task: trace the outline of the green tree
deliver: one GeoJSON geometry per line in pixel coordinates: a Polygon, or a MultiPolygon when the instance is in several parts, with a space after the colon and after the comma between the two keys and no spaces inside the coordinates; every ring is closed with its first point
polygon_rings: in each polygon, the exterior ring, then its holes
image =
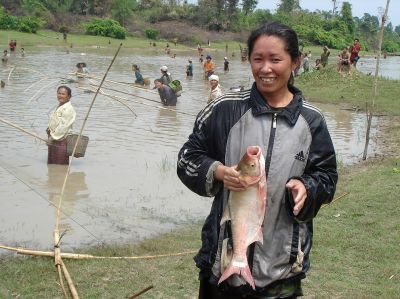
{"type": "Polygon", "coordinates": [[[393,31],[393,26],[391,22],[389,22],[385,27],[385,33],[392,33],[393,31]]]}
{"type": "Polygon", "coordinates": [[[364,36],[368,44],[372,44],[370,40],[371,36],[372,37],[374,38],[371,40],[374,40],[379,29],[379,19],[375,16],[373,16],[367,13],[364,13],[364,16],[361,18],[359,26],[359,30],[364,36]]]}
{"type": "Polygon", "coordinates": [[[399,25],[395,27],[394,31],[399,35],[400,35],[400,25],[399,25]]]}
{"type": "Polygon", "coordinates": [[[252,12],[253,12],[256,7],[258,3],[258,0],[242,0],[242,10],[245,15],[247,15],[252,12]]]}
{"type": "Polygon", "coordinates": [[[278,12],[289,13],[289,14],[296,10],[300,9],[299,0],[281,0],[280,4],[278,4],[278,8],[277,10],[278,12]]]}
{"type": "Polygon", "coordinates": [[[345,23],[347,27],[349,33],[353,35],[355,31],[355,25],[353,20],[351,4],[348,2],[343,2],[341,12],[341,18],[345,23]]]}
{"type": "Polygon", "coordinates": [[[136,0],[115,0],[112,6],[111,12],[114,19],[118,21],[123,28],[125,25],[125,21],[133,15],[133,11],[137,8],[137,4],[136,0]]]}

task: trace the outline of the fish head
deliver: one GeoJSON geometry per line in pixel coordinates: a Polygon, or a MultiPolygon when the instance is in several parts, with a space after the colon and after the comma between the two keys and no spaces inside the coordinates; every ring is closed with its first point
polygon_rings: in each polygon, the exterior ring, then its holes
{"type": "Polygon", "coordinates": [[[262,169],[260,161],[261,155],[261,148],[258,146],[249,146],[246,151],[242,158],[238,164],[238,170],[240,173],[240,179],[249,183],[255,180],[260,178],[262,174],[262,169]]]}

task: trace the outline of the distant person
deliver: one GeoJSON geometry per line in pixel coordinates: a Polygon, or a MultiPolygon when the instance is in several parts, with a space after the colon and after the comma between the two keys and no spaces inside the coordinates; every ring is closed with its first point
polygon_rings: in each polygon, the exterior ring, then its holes
{"type": "Polygon", "coordinates": [[[229,62],[227,57],[224,57],[224,71],[225,73],[229,72],[229,62]]]}
{"type": "Polygon", "coordinates": [[[203,51],[203,49],[200,44],[198,44],[197,49],[198,51],[198,55],[201,56],[203,51]]]}
{"type": "Polygon", "coordinates": [[[188,77],[192,77],[193,75],[193,63],[191,58],[189,58],[188,61],[188,63],[186,67],[186,74],[188,77]]]}
{"type": "Polygon", "coordinates": [[[350,55],[350,60],[352,67],[353,65],[355,69],[356,67],[356,65],[360,57],[359,58],[359,53],[361,50],[361,46],[359,42],[358,38],[355,38],[353,44],[354,45],[351,45],[349,49],[350,55]]]}
{"type": "Polygon", "coordinates": [[[207,55],[206,58],[206,60],[203,65],[205,79],[207,79],[214,73],[215,65],[213,61],[212,62],[212,57],[209,55],[207,55]]]}
{"type": "Polygon", "coordinates": [[[323,47],[323,52],[321,53],[321,57],[320,59],[322,67],[326,67],[328,63],[328,58],[330,54],[330,51],[328,47],[326,46],[323,47]]]}
{"type": "Polygon", "coordinates": [[[76,74],[78,78],[84,78],[85,76],[85,75],[89,74],[89,71],[85,62],[81,62],[77,63],[76,67],[77,69],[76,74]]]}
{"type": "Polygon", "coordinates": [[[63,38],[64,42],[67,42],[67,33],[65,30],[63,33],[63,38]]]}
{"type": "Polygon", "coordinates": [[[204,59],[204,55],[202,53],[199,58],[199,62],[202,63],[203,63],[204,59]]]}
{"type": "Polygon", "coordinates": [[[5,83],[3,80],[0,80],[0,87],[3,88],[4,88],[6,84],[5,83]]]}
{"type": "Polygon", "coordinates": [[[311,50],[309,50],[307,56],[310,60],[312,56],[311,50]]]}
{"type": "Polygon", "coordinates": [[[165,52],[168,56],[170,53],[170,49],[171,51],[169,44],[170,43],[167,43],[165,48],[165,52]]]}
{"type": "Polygon", "coordinates": [[[305,73],[309,72],[310,68],[310,64],[309,60],[308,53],[306,53],[305,52],[304,57],[302,61],[303,72],[305,73]]]}
{"type": "Polygon", "coordinates": [[[221,88],[219,84],[219,77],[216,75],[214,74],[209,77],[210,91],[209,98],[207,103],[209,103],[219,97],[223,94],[221,88]]]}
{"type": "Polygon", "coordinates": [[[3,64],[7,64],[8,62],[9,57],[8,56],[8,51],[6,50],[3,51],[2,62],[3,64]]]}
{"type": "Polygon", "coordinates": [[[315,60],[315,64],[314,69],[317,70],[321,70],[323,67],[321,61],[322,60],[318,58],[315,60]]]}
{"type": "Polygon", "coordinates": [[[135,79],[135,84],[141,85],[145,85],[144,79],[141,73],[138,65],[136,64],[132,64],[132,71],[134,72],[136,80],[135,79]]]}
{"type": "Polygon", "coordinates": [[[339,54],[339,58],[338,65],[337,69],[339,73],[344,74],[342,73],[349,74],[350,72],[350,63],[351,65],[350,59],[350,55],[349,55],[347,47],[343,47],[341,53],[339,54]]]}
{"type": "Polygon", "coordinates": [[[162,75],[161,76],[159,80],[165,85],[167,85],[172,82],[172,77],[170,73],[168,71],[168,67],[164,65],[160,69],[162,75]]]}
{"type": "Polygon", "coordinates": [[[293,71],[293,73],[294,77],[300,76],[299,75],[301,67],[301,62],[304,57],[304,55],[300,50],[299,52],[299,63],[297,63],[293,71]]]}
{"type": "Polygon", "coordinates": [[[161,103],[165,106],[176,106],[177,100],[177,96],[171,87],[165,84],[159,79],[155,79],[154,81],[155,87],[158,91],[161,101],[161,103]]]}
{"type": "Polygon", "coordinates": [[[76,118],[76,113],[70,101],[72,95],[69,87],[63,85],[58,87],[57,92],[57,98],[59,105],[51,115],[49,121],[46,131],[48,135],[48,164],[56,164],[69,165],[69,156],[67,152],[67,135],[69,135],[76,118]]]}
{"type": "Polygon", "coordinates": [[[25,55],[25,50],[26,49],[22,48],[20,50],[21,57],[24,57],[25,55]]]}
{"type": "Polygon", "coordinates": [[[17,41],[15,40],[11,40],[9,44],[9,47],[10,53],[13,53],[15,50],[17,46],[17,41]]]}

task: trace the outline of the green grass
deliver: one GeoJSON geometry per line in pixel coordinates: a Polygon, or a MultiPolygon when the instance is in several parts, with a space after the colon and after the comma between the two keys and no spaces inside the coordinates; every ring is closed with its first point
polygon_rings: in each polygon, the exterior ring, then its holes
{"type": "MultiPolygon", "coordinates": [[[[400,166],[400,159],[387,159],[370,161],[342,170],[338,186],[337,197],[345,192],[351,193],[321,210],[314,223],[314,243],[311,255],[311,269],[304,283],[306,298],[398,298],[400,293],[400,252],[398,248],[400,241],[400,223],[398,216],[398,194],[400,187],[400,174],[394,170],[400,166]]],[[[198,285],[197,278],[197,270],[192,259],[193,253],[182,257],[171,257],[143,260],[64,260],[82,298],[125,298],[151,285],[155,286],[142,298],[196,298],[198,285]]],[[[0,298],[53,298],[62,296],[57,280],[57,274],[51,258],[17,256],[0,259],[0,298]]],[[[87,253],[106,256],[126,256],[149,255],[181,252],[200,248],[200,222],[187,229],[147,240],[136,246],[111,246],[81,250],[87,253]]]]}
{"type": "MultiPolygon", "coordinates": [[[[75,34],[68,34],[67,42],[64,41],[61,33],[47,30],[42,30],[35,34],[31,34],[14,31],[8,31],[2,30],[0,33],[0,47],[7,49],[9,40],[12,39],[16,39],[17,41],[18,48],[22,47],[26,48],[37,47],[70,47],[71,43],[75,47],[89,47],[114,48],[122,42],[125,48],[131,48],[146,49],[150,47],[150,41],[153,42],[152,40],[144,38],[129,36],[123,40],[115,39],[107,37],[96,36],[75,34]]],[[[158,46],[165,47],[165,42],[155,41],[158,46]]],[[[176,49],[186,49],[187,47],[178,43],[176,49]]]]}
{"type": "MultiPolygon", "coordinates": [[[[374,77],[365,75],[355,70],[351,75],[343,76],[337,72],[335,62],[332,61],[328,67],[321,71],[316,71],[300,75],[295,80],[295,85],[301,89],[308,100],[319,102],[328,102],[336,104],[341,104],[349,106],[357,106],[362,110],[366,110],[367,105],[371,108],[373,96],[373,85],[374,77]]],[[[376,112],[399,116],[400,114],[400,103],[398,96],[400,81],[379,78],[378,83],[377,96],[375,100],[375,110],[376,112]]]]}
{"type": "Polygon", "coordinates": [[[386,161],[380,160],[363,164],[343,171],[340,178],[337,195],[349,192],[351,193],[339,201],[322,209],[315,221],[315,232],[314,245],[311,257],[312,261],[312,268],[305,284],[306,293],[317,298],[399,298],[400,292],[399,278],[400,270],[400,253],[398,249],[400,242],[400,223],[398,216],[398,193],[400,189],[400,174],[395,172],[392,168],[400,166],[400,159],[386,161]]]}

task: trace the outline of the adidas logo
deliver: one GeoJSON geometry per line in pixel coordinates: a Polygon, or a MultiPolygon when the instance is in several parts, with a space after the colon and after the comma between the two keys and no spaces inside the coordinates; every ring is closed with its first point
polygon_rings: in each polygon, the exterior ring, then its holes
{"type": "Polygon", "coordinates": [[[302,162],[306,160],[305,159],[303,151],[300,151],[300,152],[296,154],[294,158],[297,160],[302,161],[302,162]]]}

